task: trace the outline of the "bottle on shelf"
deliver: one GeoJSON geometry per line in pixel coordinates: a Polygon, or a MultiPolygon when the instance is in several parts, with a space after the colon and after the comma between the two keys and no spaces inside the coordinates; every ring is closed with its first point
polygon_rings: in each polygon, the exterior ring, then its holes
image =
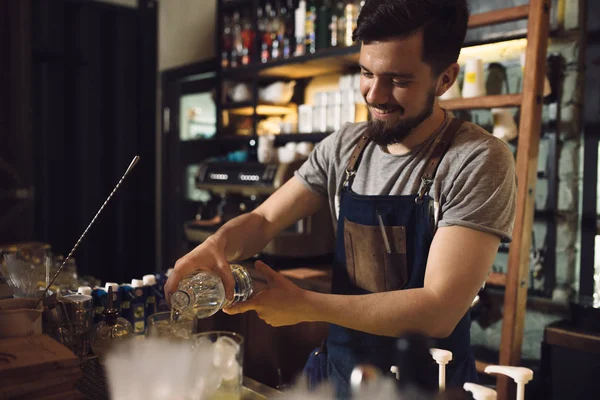
{"type": "Polygon", "coordinates": [[[322,0],[317,12],[316,39],[316,46],[317,50],[328,49],[331,45],[331,31],[330,26],[333,12],[332,8],[332,4],[331,0],[322,0]]]}
{"type": "Polygon", "coordinates": [[[271,59],[276,60],[280,58],[281,54],[283,38],[281,34],[281,29],[283,25],[280,17],[279,10],[276,3],[276,7],[271,7],[270,13],[271,29],[270,36],[271,34],[271,59]]]}
{"type": "Polygon", "coordinates": [[[243,45],[241,31],[241,27],[240,14],[237,10],[233,15],[232,24],[232,47],[230,55],[230,67],[234,68],[238,67],[241,63],[241,58],[243,51],[243,45]]]}
{"type": "Polygon", "coordinates": [[[244,12],[244,15],[241,21],[241,29],[240,33],[241,37],[241,65],[249,65],[252,59],[253,52],[252,51],[255,36],[251,21],[249,17],[247,12],[244,12]]]}
{"type": "Polygon", "coordinates": [[[109,350],[118,343],[133,336],[133,328],[130,322],[119,316],[118,310],[114,307],[113,296],[117,294],[113,290],[113,286],[108,286],[108,300],[107,305],[103,312],[103,320],[96,325],[91,345],[93,353],[97,356],[100,364],[104,364],[104,357],[109,350]]]}
{"type": "MultiPolygon", "coordinates": [[[[339,26],[341,21],[344,17],[344,5],[342,1],[336,1],[331,13],[329,28],[330,44],[331,47],[337,47],[343,45],[343,38],[344,34],[340,35],[340,31],[339,26]]],[[[343,22],[341,26],[344,26],[343,22]]]]}
{"type": "Polygon", "coordinates": [[[259,7],[257,11],[257,23],[258,33],[260,40],[260,46],[261,52],[260,54],[261,62],[264,63],[268,62],[270,57],[270,40],[268,12],[264,11],[262,7],[259,7]]]}
{"type": "Polygon", "coordinates": [[[317,17],[317,8],[315,0],[310,0],[306,5],[305,30],[305,42],[306,52],[312,54],[316,53],[317,46],[316,39],[317,17]]]}
{"type": "Polygon", "coordinates": [[[298,7],[295,11],[295,36],[296,46],[294,54],[296,56],[301,56],[305,54],[306,50],[306,0],[300,0],[298,7]]]}
{"type": "Polygon", "coordinates": [[[193,276],[184,279],[179,283],[177,291],[171,296],[171,301],[172,309],[180,314],[201,319],[210,317],[223,308],[246,300],[250,297],[253,291],[252,284],[252,280],[246,269],[240,265],[232,264],[231,269],[235,284],[234,296],[232,301],[227,301],[222,280],[217,274],[211,271],[203,271],[193,276]]]}
{"type": "Polygon", "coordinates": [[[224,17],[222,37],[222,43],[221,64],[222,68],[230,68],[230,59],[232,47],[232,37],[231,18],[229,15],[225,15],[224,17]]]}
{"type": "Polygon", "coordinates": [[[282,13],[281,17],[284,22],[283,52],[283,58],[287,59],[292,56],[294,51],[295,35],[295,27],[294,4],[293,0],[287,0],[287,5],[284,9],[282,6],[282,13]]]}
{"type": "Polygon", "coordinates": [[[358,16],[359,12],[359,4],[360,2],[352,0],[346,3],[345,10],[345,30],[344,34],[345,38],[345,46],[352,46],[353,44],[352,36],[353,32],[357,25],[358,16]]]}

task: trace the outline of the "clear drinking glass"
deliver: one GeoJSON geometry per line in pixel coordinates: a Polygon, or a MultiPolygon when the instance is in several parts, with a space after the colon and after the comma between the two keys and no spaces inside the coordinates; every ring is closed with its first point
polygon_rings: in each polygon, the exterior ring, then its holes
{"type": "Polygon", "coordinates": [[[234,332],[224,331],[209,331],[193,335],[192,339],[195,349],[200,354],[209,354],[212,358],[212,366],[209,374],[204,373],[202,376],[195,377],[199,380],[203,380],[202,384],[196,386],[202,388],[204,392],[202,398],[210,400],[240,400],[242,396],[243,380],[243,366],[244,338],[239,334],[234,332]]]}
{"type": "Polygon", "coordinates": [[[152,314],[148,317],[145,335],[146,337],[174,339],[190,339],[193,331],[193,320],[173,313],[170,311],[152,314]]]}

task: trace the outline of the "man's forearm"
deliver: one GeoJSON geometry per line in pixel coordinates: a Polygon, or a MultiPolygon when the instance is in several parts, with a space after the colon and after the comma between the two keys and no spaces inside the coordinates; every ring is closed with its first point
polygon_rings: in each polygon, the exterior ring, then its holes
{"type": "Polygon", "coordinates": [[[443,315],[443,308],[434,294],[423,288],[362,295],[336,295],[311,292],[306,292],[307,307],[305,308],[306,320],[326,322],[369,333],[384,336],[399,336],[409,331],[422,333],[432,337],[445,337],[453,330],[452,321],[447,321],[443,315]]]}
{"type": "Polygon", "coordinates": [[[268,222],[260,215],[251,212],[239,216],[229,221],[220,228],[210,239],[215,240],[224,247],[226,259],[230,261],[247,259],[261,251],[272,239],[272,235],[267,226],[268,222]]]}

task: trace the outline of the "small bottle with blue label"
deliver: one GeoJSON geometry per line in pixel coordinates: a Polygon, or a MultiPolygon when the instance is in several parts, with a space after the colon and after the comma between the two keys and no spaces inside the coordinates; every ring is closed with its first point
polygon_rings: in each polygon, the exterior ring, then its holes
{"type": "Polygon", "coordinates": [[[107,302],[107,293],[104,288],[100,287],[95,287],[92,291],[93,304],[94,310],[94,324],[96,324],[103,320],[104,317],[103,312],[106,306],[107,302]]]}
{"type": "Polygon", "coordinates": [[[137,335],[142,335],[145,333],[146,317],[146,307],[147,289],[144,285],[143,280],[136,279],[132,279],[131,283],[131,287],[133,288],[134,299],[131,303],[132,312],[133,316],[133,323],[134,333],[137,335]]]}
{"type": "MultiPolygon", "coordinates": [[[[106,282],[105,285],[105,290],[107,293],[107,297],[109,292],[109,288],[112,288],[112,302],[113,308],[117,310],[117,312],[120,312],[120,305],[121,303],[118,291],[119,287],[120,286],[116,283],[112,282],[106,282]]],[[[108,303],[108,297],[107,299],[107,305],[108,303]]]]}
{"type": "Polygon", "coordinates": [[[133,326],[135,321],[131,305],[135,298],[134,291],[130,284],[121,284],[118,289],[119,293],[120,303],[120,310],[119,315],[129,321],[133,326]]]}

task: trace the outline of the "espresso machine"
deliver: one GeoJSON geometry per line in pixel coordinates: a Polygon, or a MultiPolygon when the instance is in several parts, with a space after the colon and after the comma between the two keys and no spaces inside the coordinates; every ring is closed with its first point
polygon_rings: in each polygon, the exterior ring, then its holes
{"type": "MultiPolygon", "coordinates": [[[[211,201],[205,202],[198,211],[195,219],[185,222],[184,229],[187,240],[197,245],[205,240],[231,219],[255,209],[273,193],[292,177],[295,171],[302,165],[303,161],[296,161],[289,163],[274,163],[270,164],[254,163],[241,163],[217,161],[207,161],[199,166],[194,180],[196,188],[210,193],[211,201]]],[[[296,222],[276,236],[258,255],[267,262],[274,262],[279,268],[330,262],[334,249],[334,237],[332,220],[328,207],[324,208],[313,215],[296,222]]]]}

